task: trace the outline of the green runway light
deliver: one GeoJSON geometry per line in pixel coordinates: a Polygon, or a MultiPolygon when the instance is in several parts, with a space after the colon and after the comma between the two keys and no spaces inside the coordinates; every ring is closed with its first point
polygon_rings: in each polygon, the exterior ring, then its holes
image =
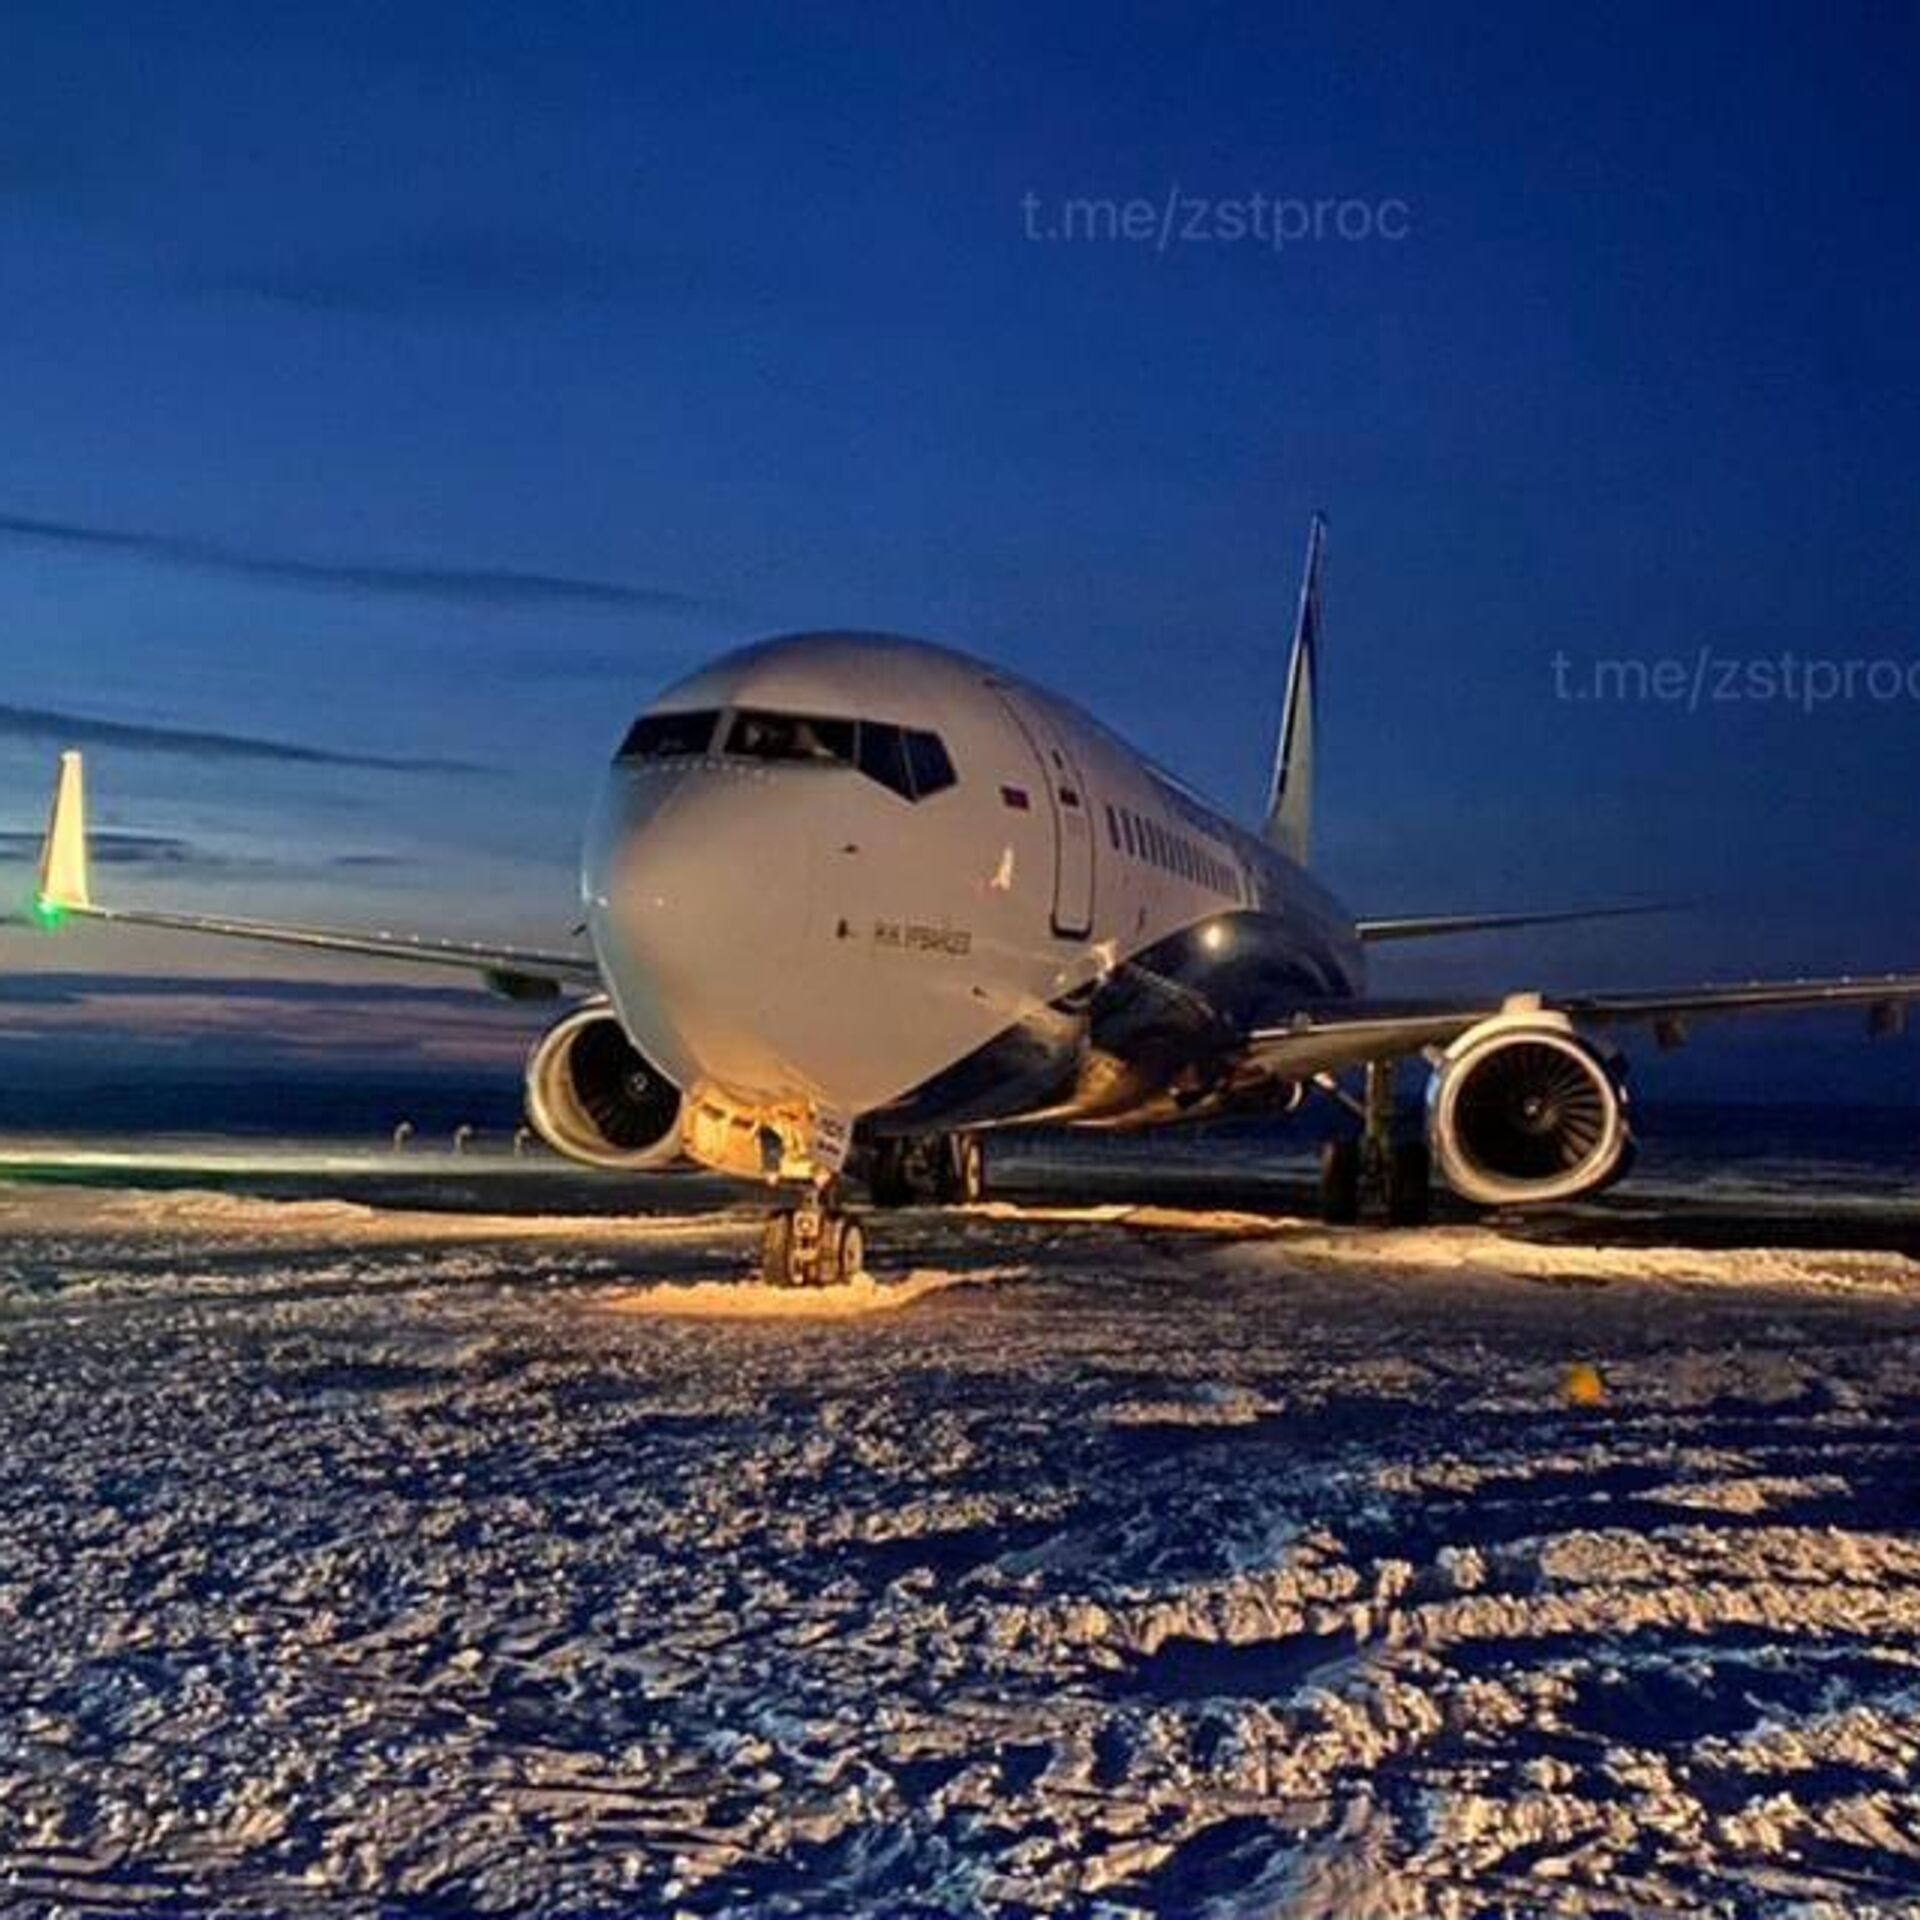
{"type": "Polygon", "coordinates": [[[44,896],[36,896],[31,907],[32,918],[37,925],[46,931],[55,931],[63,925],[67,917],[64,908],[44,896]]]}

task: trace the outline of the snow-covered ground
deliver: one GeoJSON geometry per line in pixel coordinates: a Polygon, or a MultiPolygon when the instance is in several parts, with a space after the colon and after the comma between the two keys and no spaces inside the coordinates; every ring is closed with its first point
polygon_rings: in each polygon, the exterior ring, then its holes
{"type": "Polygon", "coordinates": [[[870,1285],[805,1303],[741,1282],[756,1232],[745,1210],[616,1217],[479,1210],[466,1172],[458,1212],[194,1190],[190,1166],[141,1191],[102,1165],[0,1190],[0,1912],[243,1914],[1397,1915],[1920,1914],[1920,1266],[1896,1251],[1600,1249],[1452,1226],[1414,1235],[1336,1234],[1256,1213],[1029,1205],[885,1221],[870,1285]]]}

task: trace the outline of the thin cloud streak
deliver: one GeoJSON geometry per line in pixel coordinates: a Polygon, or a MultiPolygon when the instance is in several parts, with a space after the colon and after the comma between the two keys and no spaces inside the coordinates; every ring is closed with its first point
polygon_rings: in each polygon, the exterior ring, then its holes
{"type": "Polygon", "coordinates": [[[470,988],[338,984],[279,978],[182,980],[120,974],[19,972],[0,976],[0,1051],[8,1060],[4,1088],[15,1090],[46,1078],[49,1064],[65,1082],[105,1062],[131,1086],[146,1081],[167,1062],[185,1062],[194,1072],[232,1070],[375,1076],[432,1067],[501,1076],[502,1087],[515,1087],[528,1048],[551,1012],[500,1002],[470,988]]]}
{"type": "MultiPolygon", "coordinates": [[[[416,864],[404,855],[375,852],[337,854],[318,861],[306,862],[239,857],[207,847],[181,836],[94,830],[88,834],[88,850],[94,865],[214,873],[256,872],[288,877],[319,873],[376,874],[409,870],[416,864]]],[[[37,860],[43,845],[42,833],[0,830],[0,863],[37,860]]]]}
{"type": "Polygon", "coordinates": [[[475,763],[451,759],[361,754],[286,741],[212,731],[105,720],[64,711],[0,704],[0,737],[66,746],[95,746],[204,759],[233,759],[392,772],[470,775],[489,771],[475,763]]]}
{"type": "Polygon", "coordinates": [[[499,1006],[472,987],[394,983],[353,983],[266,976],[210,980],[115,972],[8,971],[0,974],[0,1005],[81,1005],[93,1000],[123,997],[147,1001],[166,999],[200,1000],[216,989],[223,999],[306,1005],[423,1007],[432,1006],[498,1012],[499,1006]]]}
{"type": "MultiPolygon", "coordinates": [[[[229,864],[222,857],[179,837],[96,831],[88,835],[88,851],[95,864],[138,867],[197,868],[221,867],[229,864]]],[[[38,857],[43,837],[36,833],[0,831],[0,861],[38,857]]]]}
{"type": "Polygon", "coordinates": [[[208,540],[13,514],[0,514],[0,538],[319,590],[362,592],[506,609],[567,606],[683,613],[705,609],[699,598],[666,588],[514,569],[338,562],[253,552],[208,540]]]}

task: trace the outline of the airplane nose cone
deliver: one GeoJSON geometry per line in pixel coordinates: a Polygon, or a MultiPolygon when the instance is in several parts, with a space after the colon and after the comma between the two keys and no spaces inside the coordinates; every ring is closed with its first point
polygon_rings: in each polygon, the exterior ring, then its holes
{"type": "Polygon", "coordinates": [[[750,1085],[765,1083],[769,1069],[763,1038],[777,1023],[768,1018],[781,975],[780,954],[798,952],[806,940],[812,854],[809,833],[794,809],[772,806],[755,781],[709,767],[682,771],[617,769],[602,799],[589,847],[586,884],[590,927],[616,1004],[641,1051],[683,1088],[704,1077],[750,1085]]]}

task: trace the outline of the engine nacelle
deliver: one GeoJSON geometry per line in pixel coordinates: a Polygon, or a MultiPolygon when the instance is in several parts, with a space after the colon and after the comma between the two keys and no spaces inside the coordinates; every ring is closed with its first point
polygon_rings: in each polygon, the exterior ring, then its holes
{"type": "Polygon", "coordinates": [[[657,1167],[675,1159],[681,1151],[682,1092],[654,1069],[629,1040],[610,1006],[594,1001],[569,1014],[546,1033],[530,1055],[526,1075],[527,1112],[532,1125],[546,1143],[563,1156],[596,1167],[632,1171],[657,1167]]]}
{"type": "Polygon", "coordinates": [[[1627,1170],[1632,1146],[1625,1091],[1614,1065],[1561,1015],[1538,1009],[1498,1015],[1471,1029],[1448,1048],[1430,1079],[1427,1098],[1428,1135],[1438,1169],[1454,1192],[1483,1206],[1570,1200],[1606,1186],[1627,1170]]]}

